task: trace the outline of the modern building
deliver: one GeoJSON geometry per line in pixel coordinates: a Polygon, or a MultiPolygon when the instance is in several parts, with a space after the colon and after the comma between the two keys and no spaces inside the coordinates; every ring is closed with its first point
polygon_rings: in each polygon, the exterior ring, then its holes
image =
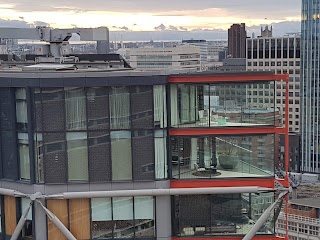
{"type": "Polygon", "coordinates": [[[206,40],[202,40],[190,39],[188,40],[182,40],[182,45],[187,45],[196,46],[200,48],[200,60],[201,70],[204,71],[206,70],[206,65],[208,61],[208,44],[206,40]]]}
{"type": "Polygon", "coordinates": [[[302,37],[301,45],[302,49],[301,68],[302,73],[301,78],[301,108],[302,108],[300,125],[301,139],[301,165],[302,171],[307,172],[320,173],[320,151],[319,120],[319,90],[320,92],[319,83],[319,77],[320,71],[318,63],[319,63],[319,56],[320,48],[318,39],[319,35],[319,30],[320,25],[319,21],[320,17],[319,0],[310,1],[306,0],[302,0],[302,24],[301,28],[302,32],[302,37]]]}
{"type": "MultiPolygon", "coordinates": [[[[300,119],[300,41],[300,37],[297,33],[291,36],[277,37],[271,37],[249,38],[247,40],[247,71],[272,71],[278,74],[290,74],[289,87],[289,131],[293,133],[299,133],[300,119]]],[[[287,91],[285,84],[278,82],[274,93],[273,89],[266,89],[262,88],[258,85],[250,86],[250,94],[252,98],[250,101],[254,104],[260,104],[261,106],[274,107],[279,108],[284,117],[285,113],[285,95],[287,91]],[[276,102],[272,102],[274,98],[276,102]]]]}
{"type": "Polygon", "coordinates": [[[275,179],[274,167],[277,156],[276,149],[279,134],[285,135],[288,147],[288,127],[277,126],[276,109],[262,110],[248,105],[246,99],[250,96],[243,90],[241,98],[218,90],[222,87],[245,90],[250,84],[261,84],[268,88],[283,80],[288,83],[288,75],[279,75],[268,72],[240,72],[165,74],[161,72],[144,72],[132,70],[125,65],[118,69],[94,67],[78,69],[77,64],[42,64],[37,65],[17,66],[9,71],[0,70],[0,180],[1,230],[0,239],[16,238],[41,240],[70,239],[144,239],[175,240],[192,238],[235,240],[245,239],[268,240],[283,239],[276,236],[274,225],[273,208],[288,191],[288,179],[275,179]],[[269,217],[267,221],[260,224],[257,220],[261,215],[269,217]],[[256,201],[264,203],[257,209],[256,201]],[[280,198],[274,197],[280,191],[280,198]],[[284,188],[276,188],[276,183],[284,188]]]}
{"type": "MultiPolygon", "coordinates": [[[[320,198],[304,198],[302,199],[298,199],[290,200],[290,203],[289,207],[288,212],[289,213],[288,218],[289,240],[316,240],[320,239],[320,198]]],[[[277,233],[281,236],[286,236],[286,218],[284,213],[282,212],[279,216],[276,228],[277,233]]]]}
{"type": "Polygon", "coordinates": [[[228,30],[228,53],[229,57],[234,58],[245,58],[246,56],[246,43],[247,33],[245,27],[245,23],[240,23],[242,24],[233,24],[228,30]]]}
{"type": "Polygon", "coordinates": [[[127,58],[129,60],[131,67],[141,70],[158,70],[162,69],[173,70],[182,70],[197,71],[201,69],[201,63],[200,47],[193,46],[189,45],[180,45],[182,46],[159,48],[151,47],[126,49],[127,58]],[[128,57],[128,52],[129,50],[129,58],[128,57]]]}

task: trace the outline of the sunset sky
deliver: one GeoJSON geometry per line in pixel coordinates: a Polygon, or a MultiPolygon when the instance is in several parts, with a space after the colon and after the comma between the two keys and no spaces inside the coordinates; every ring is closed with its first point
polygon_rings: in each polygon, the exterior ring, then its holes
{"type": "Polygon", "coordinates": [[[245,22],[249,26],[259,25],[292,21],[296,22],[300,20],[300,0],[210,0],[160,0],[156,1],[152,0],[79,0],[75,1],[71,0],[0,0],[0,26],[17,27],[22,27],[25,25],[32,25],[47,24],[53,27],[91,27],[106,26],[113,30],[138,31],[171,30],[177,31],[215,29],[226,29],[233,23],[245,22]]]}

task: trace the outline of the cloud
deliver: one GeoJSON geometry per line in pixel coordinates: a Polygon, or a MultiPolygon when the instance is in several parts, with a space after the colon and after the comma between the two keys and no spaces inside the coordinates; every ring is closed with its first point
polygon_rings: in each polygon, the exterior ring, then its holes
{"type": "Polygon", "coordinates": [[[153,29],[158,30],[162,31],[166,30],[166,26],[163,24],[161,24],[153,29]]]}
{"type": "Polygon", "coordinates": [[[113,24],[112,28],[126,31],[131,31],[131,29],[126,26],[119,27],[114,25],[113,24]]]}
{"type": "Polygon", "coordinates": [[[169,25],[169,30],[171,30],[178,31],[179,29],[179,28],[172,25],[169,25]]]}
{"type": "Polygon", "coordinates": [[[184,27],[179,27],[179,30],[184,31],[188,31],[188,28],[184,27]]]}
{"type": "MultiPolygon", "coordinates": [[[[253,15],[265,16],[266,17],[274,15],[282,16],[295,15],[300,15],[300,10],[301,0],[270,0],[266,1],[248,0],[238,1],[240,0],[200,0],[196,1],[192,0],[163,0],[159,1],[141,0],[120,0],[90,0],[92,1],[82,0],[75,1],[67,0],[15,0],[11,0],[9,4],[13,5],[15,10],[24,12],[29,11],[55,11],[59,10],[64,11],[100,11],[140,13],[145,12],[159,14],[166,12],[165,16],[170,16],[171,12],[176,11],[181,11],[178,15],[183,13],[185,11],[190,11],[203,10],[213,8],[223,9],[231,13],[235,13],[248,16],[253,15]]],[[[1,0],[0,4],[7,4],[7,0],[1,0]]]]}

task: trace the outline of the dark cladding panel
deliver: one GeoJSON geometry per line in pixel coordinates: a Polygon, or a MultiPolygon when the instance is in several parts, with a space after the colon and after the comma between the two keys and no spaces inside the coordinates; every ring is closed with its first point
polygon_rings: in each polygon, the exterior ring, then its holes
{"type": "Polygon", "coordinates": [[[45,183],[66,183],[68,174],[67,173],[68,165],[66,152],[66,148],[65,133],[44,133],[44,150],[43,150],[45,162],[44,167],[45,165],[45,183]]]}
{"type": "Polygon", "coordinates": [[[90,130],[103,129],[109,129],[109,102],[108,89],[105,87],[93,87],[87,89],[87,103],[88,125],[88,129],[90,130]]]}
{"type": "Polygon", "coordinates": [[[132,128],[135,129],[152,129],[153,127],[153,95],[152,86],[136,86],[131,88],[131,104],[132,124],[132,128]]]}
{"type": "Polygon", "coordinates": [[[6,179],[17,180],[18,176],[18,172],[17,153],[17,143],[15,131],[11,130],[13,131],[2,131],[1,134],[1,149],[2,171],[3,175],[2,177],[6,179]]]}
{"type": "Polygon", "coordinates": [[[35,128],[37,132],[41,132],[43,128],[42,125],[42,120],[43,118],[42,113],[42,109],[41,94],[40,89],[35,89],[34,92],[34,96],[33,94],[34,100],[34,120],[35,122],[33,123],[35,128]]]}
{"type": "Polygon", "coordinates": [[[43,130],[46,131],[64,131],[65,129],[65,109],[64,94],[64,90],[61,88],[44,88],[41,93],[42,97],[42,106],[43,120],[42,118],[43,126],[43,130]]]}
{"type": "Polygon", "coordinates": [[[89,158],[89,170],[90,182],[102,182],[111,181],[111,168],[110,145],[110,137],[108,132],[98,131],[100,132],[89,132],[88,135],[89,158]]]}
{"type": "Polygon", "coordinates": [[[15,93],[13,88],[0,88],[0,117],[1,129],[4,130],[15,129],[15,110],[16,112],[15,105],[15,93]]]}
{"type": "Polygon", "coordinates": [[[132,146],[133,173],[134,180],[155,180],[154,171],[155,166],[154,161],[154,139],[152,130],[142,130],[138,131],[133,131],[132,146]]]}

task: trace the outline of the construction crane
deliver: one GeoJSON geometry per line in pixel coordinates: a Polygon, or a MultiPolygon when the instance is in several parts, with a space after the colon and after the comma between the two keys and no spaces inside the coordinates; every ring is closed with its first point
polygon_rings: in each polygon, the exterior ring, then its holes
{"type": "Polygon", "coordinates": [[[35,28],[0,28],[0,38],[15,39],[40,40],[38,41],[49,43],[44,46],[43,51],[43,55],[46,55],[46,57],[40,57],[36,59],[36,63],[47,62],[54,63],[73,62],[77,62],[78,58],[70,56],[71,52],[69,41],[72,36],[72,34],[76,34],[80,37],[80,41],[109,41],[109,32],[108,28],[104,27],[94,28],[84,28],[62,29],[55,29],[43,26],[39,26],[35,28]]]}

